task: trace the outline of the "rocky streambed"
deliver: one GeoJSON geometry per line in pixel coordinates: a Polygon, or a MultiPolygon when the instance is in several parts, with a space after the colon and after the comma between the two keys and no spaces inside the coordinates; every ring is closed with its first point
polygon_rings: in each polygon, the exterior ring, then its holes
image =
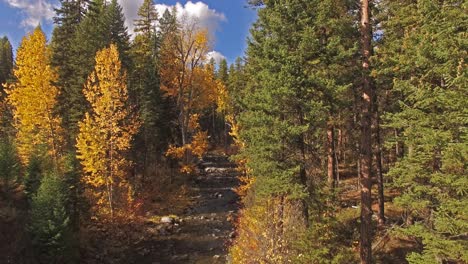
{"type": "Polygon", "coordinates": [[[239,185],[234,163],[229,162],[227,156],[215,155],[207,155],[200,164],[200,173],[189,182],[193,202],[191,207],[185,209],[183,214],[158,217],[148,216],[144,224],[138,225],[126,225],[113,231],[108,230],[103,226],[95,226],[90,231],[102,233],[98,237],[106,237],[106,232],[112,232],[112,240],[100,239],[92,242],[84,257],[87,263],[118,263],[159,264],[204,264],[229,263],[227,249],[235,234],[233,223],[237,213],[238,205],[238,198],[233,189],[239,185]]]}

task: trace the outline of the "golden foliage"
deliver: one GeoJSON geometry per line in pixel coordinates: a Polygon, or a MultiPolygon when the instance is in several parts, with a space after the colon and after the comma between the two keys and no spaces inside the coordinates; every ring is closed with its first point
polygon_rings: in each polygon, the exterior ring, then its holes
{"type": "Polygon", "coordinates": [[[167,96],[176,98],[179,111],[185,111],[200,110],[212,105],[216,102],[217,92],[220,82],[215,79],[213,65],[203,65],[206,59],[206,55],[210,49],[208,33],[207,29],[200,29],[190,24],[182,26],[180,30],[171,34],[164,39],[161,50],[161,61],[164,66],[160,68],[161,80],[161,89],[166,92],[167,96]]]}
{"type": "Polygon", "coordinates": [[[297,239],[305,230],[301,227],[297,227],[299,223],[294,221],[294,210],[293,203],[289,200],[279,197],[261,197],[255,196],[250,193],[242,199],[245,206],[240,212],[236,225],[237,235],[230,249],[230,254],[232,257],[232,263],[237,264],[264,263],[296,263],[292,260],[297,256],[297,251],[291,246],[291,242],[297,239]]]}
{"type": "Polygon", "coordinates": [[[78,159],[80,159],[85,173],[84,182],[94,190],[93,194],[97,199],[96,206],[101,207],[108,204],[112,214],[113,204],[119,196],[127,196],[119,202],[131,202],[131,192],[127,177],[131,163],[127,159],[125,154],[130,148],[133,137],[138,131],[140,124],[136,115],[132,114],[131,109],[128,104],[128,95],[125,72],[121,68],[117,47],[112,44],[109,48],[105,48],[96,54],[96,64],[94,72],[90,76],[82,91],[92,107],[92,111],[86,114],[84,120],[79,123],[80,131],[77,140],[78,159]]]}
{"type": "Polygon", "coordinates": [[[259,263],[268,263],[261,257],[265,254],[262,251],[262,244],[265,242],[261,240],[265,235],[264,231],[266,231],[266,224],[268,217],[266,205],[257,205],[245,208],[240,211],[238,221],[236,225],[237,236],[233,244],[230,248],[230,254],[232,258],[232,263],[236,264],[259,263]]]}
{"type": "Polygon", "coordinates": [[[245,197],[250,189],[253,185],[255,181],[255,178],[247,176],[239,176],[238,178],[240,182],[239,186],[234,190],[239,196],[240,197],[245,197]]]}
{"type": "Polygon", "coordinates": [[[166,156],[171,157],[178,159],[182,159],[184,156],[187,149],[187,144],[186,146],[178,147],[171,144],[165,154],[166,156]]]}
{"type": "Polygon", "coordinates": [[[193,137],[191,142],[183,146],[179,147],[172,145],[170,145],[165,155],[169,157],[175,158],[183,161],[180,171],[186,174],[191,174],[195,172],[195,165],[193,164],[193,160],[187,160],[183,158],[195,156],[201,158],[207,151],[209,146],[208,141],[208,136],[206,131],[197,131],[193,137]]]}
{"type": "Polygon", "coordinates": [[[198,114],[194,114],[189,117],[189,122],[188,126],[189,130],[194,131],[199,130],[201,128],[199,123],[199,119],[200,115],[198,114]]]}
{"type": "Polygon", "coordinates": [[[57,102],[58,88],[53,85],[57,78],[57,75],[50,65],[50,51],[46,43],[46,36],[39,27],[31,33],[24,37],[17,52],[16,66],[14,72],[17,82],[9,85],[6,90],[8,96],[7,100],[13,109],[14,125],[17,130],[16,136],[19,154],[23,162],[27,164],[29,156],[40,147],[45,147],[49,154],[54,157],[56,162],[60,154],[59,149],[63,142],[60,118],[53,114],[53,110],[57,102]]]}
{"type": "Polygon", "coordinates": [[[193,137],[192,141],[190,145],[190,149],[192,153],[193,154],[200,158],[207,152],[208,148],[208,142],[207,140],[208,136],[206,131],[198,131],[193,137]]]}
{"type": "Polygon", "coordinates": [[[190,173],[194,171],[193,156],[201,158],[208,148],[207,132],[202,132],[198,121],[201,112],[207,108],[214,106],[218,99],[218,92],[224,88],[221,82],[216,79],[213,66],[209,64],[205,64],[206,59],[206,55],[210,49],[209,33],[207,29],[199,28],[195,23],[183,20],[178,30],[169,34],[164,38],[161,49],[161,63],[165,66],[160,68],[161,82],[161,89],[166,92],[166,95],[175,99],[178,113],[178,124],[181,130],[182,140],[183,145],[178,147],[170,146],[165,155],[182,160],[181,172],[190,173]]]}

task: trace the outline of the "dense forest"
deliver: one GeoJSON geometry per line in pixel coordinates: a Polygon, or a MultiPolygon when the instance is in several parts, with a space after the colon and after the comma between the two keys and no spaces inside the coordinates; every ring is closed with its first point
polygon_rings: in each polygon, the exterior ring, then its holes
{"type": "Polygon", "coordinates": [[[225,59],[217,63],[209,57],[215,34],[190,17],[178,15],[175,8],[159,15],[152,0],[145,0],[139,9],[133,37],[127,30],[122,8],[116,0],[61,0],[55,12],[53,33],[49,41],[40,25],[24,37],[15,53],[8,38],[2,37],[0,41],[0,263],[367,263],[468,263],[468,87],[467,70],[468,24],[467,1],[458,0],[252,0],[241,3],[257,11],[257,19],[251,27],[245,54],[230,65],[225,59]],[[217,214],[195,203],[193,196],[216,202],[217,214]],[[233,183],[232,188],[221,184],[215,193],[209,193],[217,183],[233,183]]]}

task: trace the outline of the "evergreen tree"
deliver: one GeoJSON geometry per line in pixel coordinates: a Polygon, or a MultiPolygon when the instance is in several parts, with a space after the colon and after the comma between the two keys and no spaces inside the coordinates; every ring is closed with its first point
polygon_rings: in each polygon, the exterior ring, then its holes
{"type": "Polygon", "coordinates": [[[33,197],[36,193],[40,185],[41,180],[42,176],[43,170],[42,162],[38,155],[33,155],[33,156],[29,158],[29,162],[27,166],[26,167],[25,175],[23,181],[24,187],[25,185],[24,192],[29,201],[31,201],[33,197]]]}
{"type": "Polygon", "coordinates": [[[135,32],[143,35],[150,40],[156,33],[155,22],[159,21],[158,20],[158,14],[156,10],[152,0],[144,0],[143,4],[139,7],[138,14],[139,18],[135,20],[135,32]]]}
{"type": "Polygon", "coordinates": [[[169,131],[168,127],[160,120],[166,115],[162,111],[162,104],[161,93],[159,88],[158,61],[158,54],[156,28],[155,26],[158,19],[158,15],[154,6],[151,0],[145,0],[138,12],[139,17],[135,22],[135,32],[137,32],[131,49],[133,64],[131,80],[133,96],[143,122],[141,132],[137,135],[134,147],[137,153],[135,155],[141,166],[145,175],[151,164],[155,164],[157,159],[159,159],[161,154],[159,150],[167,148],[167,140],[168,136],[166,131],[169,131]]]}
{"type": "Polygon", "coordinates": [[[4,36],[4,37],[0,39],[0,87],[3,91],[3,86],[1,86],[1,84],[5,84],[13,75],[13,52],[12,47],[10,42],[6,36],[4,36]]]}
{"type": "Polygon", "coordinates": [[[370,59],[373,53],[372,40],[371,5],[372,0],[362,0],[360,3],[360,20],[361,46],[362,84],[360,100],[361,105],[361,120],[360,124],[361,128],[360,157],[360,189],[361,197],[360,220],[360,254],[361,264],[372,264],[372,198],[371,194],[373,173],[372,168],[372,113],[372,109],[374,101],[374,91],[375,89],[371,73],[370,59]]]}
{"type": "Polygon", "coordinates": [[[41,262],[54,263],[75,263],[76,259],[76,247],[73,246],[74,241],[71,230],[70,223],[70,219],[66,209],[67,190],[61,178],[54,175],[45,175],[43,178],[36,195],[33,196],[31,207],[30,220],[28,229],[31,234],[38,258],[41,262]]]}
{"type": "MultiPolygon", "coordinates": [[[[254,204],[265,206],[269,204],[271,227],[263,227],[260,232],[268,232],[260,248],[268,248],[251,256],[257,261],[284,262],[290,260],[291,255],[287,254],[291,246],[288,234],[304,230],[307,220],[307,211],[304,207],[302,199],[307,198],[306,186],[304,141],[309,125],[305,120],[315,120],[320,122],[321,118],[309,118],[309,114],[317,114],[307,102],[315,101],[307,90],[313,88],[302,67],[306,64],[304,50],[300,49],[301,36],[306,25],[303,21],[310,16],[312,5],[305,1],[292,1],[287,5],[279,1],[266,2],[258,14],[258,19],[251,30],[252,38],[249,44],[247,69],[249,76],[246,94],[242,99],[243,109],[238,119],[241,126],[240,138],[245,145],[238,158],[246,160],[246,165],[255,179],[253,187],[255,194],[254,204]],[[286,215],[296,218],[295,222],[284,221],[286,215]],[[278,243],[266,242],[277,236],[278,243]],[[278,229],[280,222],[285,223],[278,229]]],[[[253,209],[255,205],[248,205],[253,209]]],[[[237,260],[242,262],[247,260],[237,260]]]]}
{"type": "Polygon", "coordinates": [[[7,199],[9,199],[9,194],[11,185],[14,181],[18,180],[20,169],[21,164],[14,145],[9,139],[2,139],[0,142],[0,177],[2,178],[2,182],[3,190],[6,195],[7,199]]]}
{"type": "Polygon", "coordinates": [[[117,0],[112,0],[108,6],[106,6],[106,10],[103,19],[104,19],[103,23],[107,30],[106,34],[105,45],[103,46],[108,46],[111,44],[115,44],[117,47],[122,65],[125,69],[129,69],[131,65],[129,50],[130,50],[130,37],[128,33],[127,28],[125,25],[125,17],[123,13],[122,8],[118,3],[117,0]]]}
{"type": "Polygon", "coordinates": [[[224,59],[220,61],[217,72],[217,78],[223,82],[223,83],[227,84],[228,80],[228,65],[226,59],[224,59]]]}
{"type": "Polygon", "coordinates": [[[326,159],[317,161],[328,154],[323,142],[327,140],[327,125],[339,118],[341,109],[348,109],[352,104],[352,91],[357,58],[357,28],[355,28],[354,5],[348,1],[259,1],[254,4],[263,5],[258,13],[259,17],[251,30],[252,38],[249,43],[245,70],[239,60],[230,68],[228,89],[240,129],[238,134],[242,147],[237,159],[245,163],[250,176],[254,178],[250,191],[245,199],[246,204],[239,228],[240,233],[232,252],[251,246],[246,241],[254,242],[256,250],[241,253],[236,261],[241,263],[251,258],[260,262],[284,263],[288,261],[305,263],[312,258],[318,263],[333,261],[344,264],[351,259],[350,252],[343,252],[347,257],[336,253],[345,248],[346,242],[338,243],[339,239],[320,242],[305,250],[294,246],[294,236],[305,231],[309,222],[315,230],[309,229],[310,233],[319,232],[329,232],[331,236],[339,234],[328,224],[334,219],[322,215],[332,216],[333,208],[328,196],[323,195],[326,189],[324,185],[326,159]],[[301,260],[294,257],[300,252],[307,254],[301,260]],[[269,219],[268,223],[261,220],[262,214],[269,219]],[[320,251],[323,247],[327,248],[326,252],[320,251]],[[304,203],[311,200],[315,203],[304,203]]]}
{"type": "Polygon", "coordinates": [[[384,1],[385,7],[388,13],[388,19],[383,21],[384,34],[381,47],[377,55],[382,61],[382,73],[393,77],[392,93],[399,95],[399,109],[386,114],[386,126],[402,131],[401,139],[406,147],[404,155],[391,169],[389,173],[395,184],[403,193],[395,202],[406,210],[408,216],[406,227],[401,230],[406,234],[419,238],[423,246],[422,252],[409,254],[407,258],[410,263],[445,263],[466,262],[468,258],[467,228],[466,221],[468,211],[466,161],[468,157],[466,112],[467,106],[466,96],[468,84],[466,76],[466,15],[464,3],[457,1],[384,1]],[[402,36],[399,47],[393,41],[396,36],[402,36]]]}
{"type": "Polygon", "coordinates": [[[57,69],[58,78],[56,84],[60,91],[58,99],[59,103],[58,110],[62,115],[62,120],[63,126],[70,136],[67,140],[68,145],[72,144],[74,140],[73,128],[76,116],[75,109],[79,103],[80,94],[73,90],[75,79],[74,80],[75,70],[77,67],[75,59],[74,40],[76,36],[76,32],[79,25],[85,16],[86,6],[89,0],[60,0],[60,7],[55,9],[56,15],[54,19],[55,27],[52,34],[51,48],[52,52],[51,61],[51,65],[57,69]]]}
{"type": "Polygon", "coordinates": [[[79,24],[73,43],[73,76],[70,77],[70,104],[67,108],[69,123],[70,138],[73,144],[78,133],[78,122],[83,119],[84,114],[90,107],[83,94],[82,89],[87,77],[91,72],[94,66],[94,58],[97,51],[113,43],[117,45],[124,67],[130,67],[131,64],[129,56],[129,36],[126,28],[124,24],[124,18],[121,6],[115,1],[108,2],[104,0],[91,0],[85,16],[79,24]]]}
{"type": "Polygon", "coordinates": [[[245,96],[246,86],[247,79],[248,77],[245,70],[245,66],[242,61],[242,60],[239,56],[232,65],[230,65],[228,73],[227,89],[228,95],[229,100],[227,104],[229,111],[227,109],[228,115],[232,115],[232,120],[229,121],[233,124],[239,114],[243,108],[241,99],[245,96]]]}
{"type": "Polygon", "coordinates": [[[167,9],[165,11],[162,15],[160,20],[159,21],[159,28],[160,26],[159,33],[159,38],[161,42],[168,34],[172,33],[176,33],[179,27],[179,24],[176,16],[177,12],[175,8],[171,10],[167,9]]]}
{"type": "Polygon", "coordinates": [[[65,156],[63,164],[63,182],[66,189],[67,190],[65,204],[67,213],[70,218],[70,225],[75,233],[79,232],[80,224],[80,214],[87,211],[88,207],[84,198],[84,187],[81,180],[81,175],[82,169],[80,165],[79,161],[75,152],[70,152],[65,156]]]}

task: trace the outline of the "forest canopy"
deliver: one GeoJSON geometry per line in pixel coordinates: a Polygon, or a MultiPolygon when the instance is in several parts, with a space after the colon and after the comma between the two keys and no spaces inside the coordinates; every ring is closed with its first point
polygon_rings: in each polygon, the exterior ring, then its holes
{"type": "Polygon", "coordinates": [[[212,59],[217,29],[182,12],[180,4],[160,12],[153,0],[142,0],[130,32],[120,0],[60,0],[55,10],[50,41],[40,24],[24,36],[15,52],[8,37],[0,37],[0,251],[7,263],[154,263],[290,263],[468,263],[468,138],[467,23],[466,0],[249,0],[239,2],[256,12],[244,54],[232,61],[212,59]]]}

